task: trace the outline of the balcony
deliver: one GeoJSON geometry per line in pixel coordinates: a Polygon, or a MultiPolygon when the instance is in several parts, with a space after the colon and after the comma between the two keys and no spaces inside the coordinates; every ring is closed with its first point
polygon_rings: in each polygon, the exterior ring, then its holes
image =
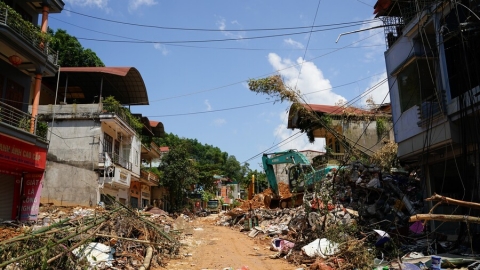
{"type": "Polygon", "coordinates": [[[23,20],[21,16],[11,8],[0,2],[0,44],[2,48],[1,54],[5,57],[16,54],[22,58],[24,64],[19,65],[18,68],[28,72],[35,70],[35,66],[47,64],[47,75],[53,76],[56,71],[56,67],[58,59],[58,53],[53,50],[48,46],[51,36],[45,33],[42,33],[39,28],[27,21],[23,20]]]}
{"type": "Polygon", "coordinates": [[[156,186],[159,184],[159,180],[158,176],[150,172],[143,170],[141,170],[140,177],[141,180],[146,181],[147,184],[151,186],[156,186]]]}
{"type": "Polygon", "coordinates": [[[113,163],[119,165],[124,168],[130,171],[132,170],[132,163],[126,159],[116,153],[112,152],[104,152],[99,154],[99,161],[100,163],[104,163],[105,161],[105,154],[109,154],[108,155],[113,163]]]}
{"type": "Polygon", "coordinates": [[[38,120],[38,118],[32,117],[31,114],[24,112],[13,107],[5,103],[0,101],[0,123],[19,131],[30,134],[31,124],[32,119],[34,123],[34,130],[33,135],[38,139],[48,144],[47,137],[48,129],[48,125],[44,122],[38,120]]]}

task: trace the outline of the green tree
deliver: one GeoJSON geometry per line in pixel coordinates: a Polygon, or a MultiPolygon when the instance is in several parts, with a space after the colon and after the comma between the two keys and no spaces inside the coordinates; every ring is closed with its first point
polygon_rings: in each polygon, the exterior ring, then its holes
{"type": "Polygon", "coordinates": [[[193,184],[196,184],[198,174],[195,165],[186,149],[183,145],[178,145],[170,150],[162,159],[159,169],[162,175],[161,184],[169,190],[171,199],[170,203],[174,211],[178,210],[187,205],[186,196],[187,192],[193,184]]]}
{"type": "Polygon", "coordinates": [[[90,49],[84,49],[81,44],[76,37],[69,35],[66,31],[61,29],[57,29],[57,31],[53,33],[53,31],[49,30],[53,37],[51,44],[52,49],[59,53],[59,57],[58,61],[60,66],[65,67],[101,67],[105,66],[98,56],[90,49]]]}

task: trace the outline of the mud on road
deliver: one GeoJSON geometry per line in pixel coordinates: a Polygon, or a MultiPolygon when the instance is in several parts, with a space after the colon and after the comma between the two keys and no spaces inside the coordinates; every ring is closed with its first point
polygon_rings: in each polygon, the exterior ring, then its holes
{"type": "Polygon", "coordinates": [[[163,268],[156,268],[156,270],[165,269],[182,270],[193,269],[197,270],[206,269],[210,270],[237,269],[262,270],[288,270],[299,269],[284,259],[272,259],[268,257],[277,253],[270,250],[270,239],[250,238],[247,234],[228,227],[214,225],[215,214],[210,216],[198,218],[189,223],[191,235],[187,234],[182,241],[183,246],[180,253],[181,258],[170,260],[167,266],[163,268]]]}

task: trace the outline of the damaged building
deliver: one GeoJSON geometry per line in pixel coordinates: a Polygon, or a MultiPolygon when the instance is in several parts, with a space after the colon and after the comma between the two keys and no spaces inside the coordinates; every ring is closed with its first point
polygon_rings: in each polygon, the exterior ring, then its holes
{"type": "MultiPolygon", "coordinates": [[[[378,1],[375,8],[376,17],[382,20],[384,24],[386,45],[385,59],[389,85],[394,127],[395,141],[398,145],[398,158],[405,168],[419,168],[425,198],[436,193],[456,199],[476,202],[480,202],[479,139],[478,109],[480,90],[480,53],[478,49],[480,42],[480,1],[420,1],[378,1]]],[[[448,235],[455,235],[464,233],[466,227],[457,222],[432,222],[430,231],[442,231],[448,235]]],[[[435,209],[435,213],[479,216],[478,210],[448,205],[441,205],[435,209]]],[[[470,233],[479,230],[470,226],[470,233]]],[[[431,202],[425,210],[431,209],[431,202]]]]}

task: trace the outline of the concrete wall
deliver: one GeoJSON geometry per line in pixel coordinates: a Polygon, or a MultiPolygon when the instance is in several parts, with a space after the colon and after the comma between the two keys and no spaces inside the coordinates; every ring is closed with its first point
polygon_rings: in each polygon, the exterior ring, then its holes
{"type": "Polygon", "coordinates": [[[54,205],[69,206],[83,206],[96,205],[99,199],[98,196],[98,176],[94,171],[64,164],[48,161],[44,181],[41,198],[41,203],[53,203],[54,205]]]}
{"type": "Polygon", "coordinates": [[[53,134],[48,133],[48,138],[51,138],[49,151],[48,154],[48,159],[60,163],[68,164],[83,168],[92,170],[98,168],[99,156],[102,150],[101,137],[102,132],[100,128],[100,123],[92,119],[81,119],[73,120],[61,119],[56,121],[52,130],[53,134]]]}

